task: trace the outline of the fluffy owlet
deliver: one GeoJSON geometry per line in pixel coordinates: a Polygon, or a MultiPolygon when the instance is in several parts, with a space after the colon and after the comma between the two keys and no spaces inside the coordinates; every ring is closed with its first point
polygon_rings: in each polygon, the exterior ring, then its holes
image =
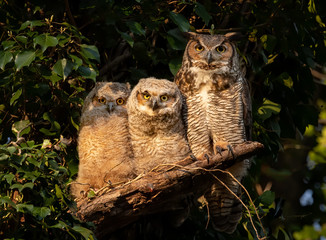
{"type": "MultiPolygon", "coordinates": [[[[191,150],[196,157],[200,158],[205,154],[209,154],[217,153],[224,149],[228,149],[232,152],[232,145],[243,143],[249,138],[249,131],[251,124],[251,103],[248,85],[241,70],[240,63],[240,59],[235,46],[231,41],[230,37],[222,35],[207,35],[192,33],[188,33],[190,39],[186,47],[183,59],[182,65],[175,78],[176,83],[184,96],[186,106],[184,114],[187,130],[187,136],[191,150]]],[[[210,214],[214,228],[220,231],[230,233],[234,232],[239,221],[242,215],[242,207],[239,201],[222,185],[215,182],[205,195],[205,197],[209,205],[210,214]]],[[[245,175],[249,166],[249,159],[236,164],[227,170],[232,174],[240,181],[245,175]]],[[[220,173],[216,173],[217,177],[223,181],[235,194],[240,195],[240,189],[239,184],[228,175],[220,173]]]]}
{"type": "Polygon", "coordinates": [[[149,171],[161,164],[173,163],[183,159],[189,155],[190,151],[186,138],[185,130],[182,118],[181,107],[182,109],[182,97],[180,91],[174,83],[164,79],[158,79],[151,77],[152,78],[141,79],[132,91],[127,104],[129,127],[134,156],[134,162],[137,173],[141,173],[149,171]]]}
{"type": "Polygon", "coordinates": [[[89,188],[93,188],[98,189],[110,183],[115,184],[128,181],[134,177],[133,168],[132,152],[128,127],[126,103],[130,93],[130,88],[129,84],[125,84],[112,82],[98,82],[85,99],[82,111],[80,130],[78,138],[78,144],[79,166],[78,176],[75,183],[72,184],[71,191],[76,198],[83,192],[85,193],[89,188]]]}

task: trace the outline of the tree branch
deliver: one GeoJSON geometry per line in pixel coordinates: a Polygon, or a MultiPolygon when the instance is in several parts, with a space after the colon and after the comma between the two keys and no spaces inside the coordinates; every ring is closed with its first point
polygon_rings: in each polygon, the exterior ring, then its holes
{"type": "Polygon", "coordinates": [[[150,214],[175,210],[178,208],[175,203],[190,195],[197,197],[201,196],[207,189],[207,183],[210,176],[209,171],[216,169],[227,169],[235,163],[251,157],[263,149],[263,145],[257,142],[248,142],[234,147],[233,151],[235,158],[227,151],[223,151],[220,155],[215,155],[208,161],[204,161],[188,158],[175,164],[158,166],[150,172],[134,180],[123,185],[110,189],[107,187],[97,196],[92,199],[81,199],[78,203],[79,209],[77,213],[78,217],[86,221],[92,221],[97,227],[96,232],[99,239],[137,220],[140,216],[150,214]]]}

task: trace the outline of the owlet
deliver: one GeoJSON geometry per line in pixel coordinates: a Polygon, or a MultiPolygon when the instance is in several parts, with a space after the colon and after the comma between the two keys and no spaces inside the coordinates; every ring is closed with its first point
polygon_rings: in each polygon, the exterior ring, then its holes
{"type": "Polygon", "coordinates": [[[130,138],[128,128],[128,124],[126,103],[130,93],[130,88],[129,84],[125,84],[112,82],[98,82],[85,99],[82,111],[80,130],[78,138],[79,172],[76,181],[72,184],[71,191],[75,197],[79,197],[81,193],[85,192],[91,188],[98,189],[108,184],[117,184],[128,181],[134,177],[133,160],[130,138]]]}
{"type": "Polygon", "coordinates": [[[132,91],[127,104],[129,126],[132,145],[134,156],[134,163],[138,174],[149,171],[161,164],[173,163],[183,159],[189,155],[190,151],[188,144],[186,140],[184,124],[183,124],[181,111],[182,107],[182,97],[180,91],[174,83],[164,79],[158,79],[151,77],[152,78],[141,79],[132,91]]]}
{"type": "MultiPolygon", "coordinates": [[[[200,158],[205,154],[209,155],[218,153],[225,148],[232,152],[232,145],[240,144],[246,141],[249,136],[249,131],[251,124],[251,103],[248,85],[241,70],[240,63],[240,59],[235,46],[231,41],[231,37],[222,35],[208,35],[192,33],[188,33],[190,39],[187,45],[184,53],[182,65],[175,77],[175,81],[184,96],[186,106],[184,114],[187,130],[187,136],[191,150],[196,157],[200,158]]],[[[214,228],[219,231],[230,233],[234,232],[239,221],[242,215],[242,207],[239,201],[222,185],[215,182],[205,195],[209,208],[210,214],[214,228]]],[[[226,169],[240,181],[245,175],[249,166],[249,160],[246,160],[226,169]]],[[[240,196],[240,189],[239,184],[226,174],[219,173],[215,175],[224,182],[236,195],[240,196]]]]}

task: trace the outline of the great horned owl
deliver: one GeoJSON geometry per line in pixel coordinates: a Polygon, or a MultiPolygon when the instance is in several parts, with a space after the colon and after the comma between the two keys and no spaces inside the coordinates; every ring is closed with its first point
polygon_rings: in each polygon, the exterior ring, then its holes
{"type": "Polygon", "coordinates": [[[134,156],[134,162],[137,173],[142,173],[148,171],[161,164],[173,163],[187,157],[190,151],[186,138],[185,129],[183,124],[181,111],[182,107],[182,97],[180,91],[174,83],[164,79],[158,79],[151,77],[152,78],[141,79],[132,91],[127,104],[129,126],[134,156]]]}
{"type": "Polygon", "coordinates": [[[79,197],[82,192],[86,192],[90,187],[97,189],[102,187],[109,183],[115,184],[127,181],[134,177],[133,166],[133,158],[128,126],[126,103],[130,93],[130,85],[126,84],[110,82],[98,82],[85,99],[82,111],[80,130],[78,138],[79,172],[76,181],[72,184],[71,191],[75,197],[79,197]]]}
{"type": "MultiPolygon", "coordinates": [[[[224,149],[231,149],[232,145],[239,144],[245,142],[249,136],[251,121],[251,103],[249,89],[240,66],[240,59],[235,46],[231,41],[230,37],[226,35],[208,35],[192,33],[188,33],[190,39],[186,47],[181,68],[176,75],[175,80],[184,97],[186,105],[184,114],[187,130],[187,136],[191,150],[196,157],[200,158],[205,154],[217,153],[224,149]]],[[[213,184],[211,188],[206,192],[205,197],[208,203],[213,226],[219,231],[230,233],[234,232],[242,214],[242,207],[240,203],[225,187],[220,184],[213,184]]],[[[249,166],[249,160],[246,160],[226,169],[240,181],[245,175],[249,166]]],[[[240,191],[239,184],[228,175],[217,174],[218,178],[222,180],[235,194],[240,195],[240,191]]]]}

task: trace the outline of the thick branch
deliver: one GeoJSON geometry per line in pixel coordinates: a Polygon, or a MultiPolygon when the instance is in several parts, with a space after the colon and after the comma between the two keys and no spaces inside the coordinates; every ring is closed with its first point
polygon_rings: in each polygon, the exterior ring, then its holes
{"type": "Polygon", "coordinates": [[[171,204],[177,202],[188,195],[201,196],[207,189],[207,179],[210,175],[208,170],[219,169],[225,169],[231,166],[236,162],[252,157],[263,148],[263,145],[257,142],[249,142],[233,147],[235,158],[227,151],[223,151],[221,155],[216,155],[205,161],[195,160],[190,157],[178,163],[171,165],[158,166],[157,168],[133,181],[112,189],[108,189],[98,196],[92,199],[83,199],[78,202],[79,208],[78,215],[82,220],[94,222],[97,226],[97,235],[100,238],[138,219],[140,216],[150,214],[167,211],[174,210],[178,208],[176,204],[171,204]]]}

